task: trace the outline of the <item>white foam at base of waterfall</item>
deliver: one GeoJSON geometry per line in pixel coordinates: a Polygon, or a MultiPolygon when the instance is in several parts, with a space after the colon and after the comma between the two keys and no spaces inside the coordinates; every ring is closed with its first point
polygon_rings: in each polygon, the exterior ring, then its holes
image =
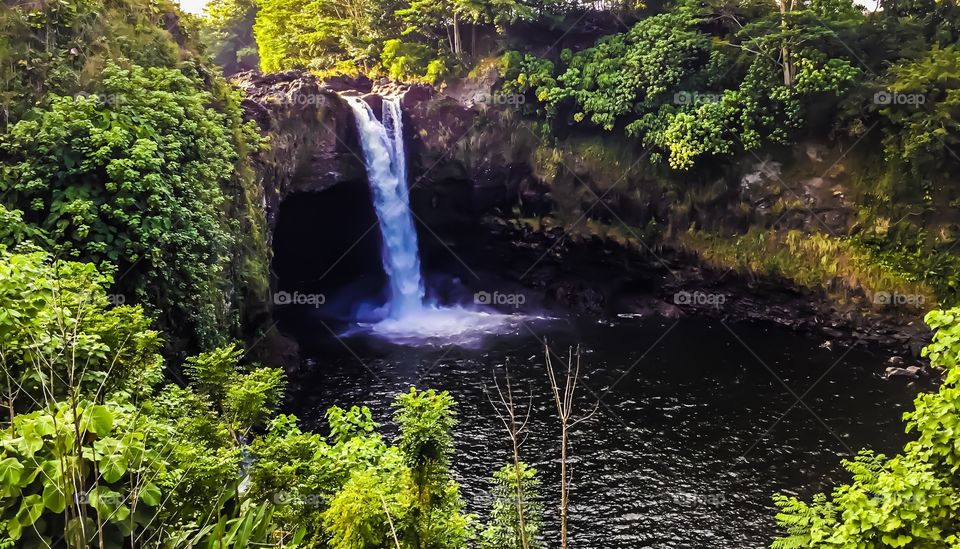
{"type": "Polygon", "coordinates": [[[390,298],[382,309],[384,317],[377,322],[359,323],[344,335],[366,333],[400,344],[445,344],[470,345],[477,343],[486,336],[515,332],[524,321],[524,317],[456,306],[443,307],[424,304],[425,291],[421,275],[417,236],[409,206],[405,155],[402,130],[402,114],[399,97],[383,97],[382,123],[365,100],[358,97],[343,97],[353,111],[359,133],[383,244],[382,261],[389,280],[390,298]]]}

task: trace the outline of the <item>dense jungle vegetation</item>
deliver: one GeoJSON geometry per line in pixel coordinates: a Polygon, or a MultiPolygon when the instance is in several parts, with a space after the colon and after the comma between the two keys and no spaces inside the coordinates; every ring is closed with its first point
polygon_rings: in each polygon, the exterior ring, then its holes
{"type": "MultiPolygon", "coordinates": [[[[262,70],[308,68],[321,74],[362,73],[434,83],[496,67],[503,79],[500,91],[506,97],[522,93],[524,113],[538,122],[547,141],[572,134],[612,132],[647,156],[656,176],[668,178],[687,172],[713,177],[718,167],[785,148],[809,138],[834,140],[852,152],[863,172],[858,205],[862,231],[834,244],[871,255],[871,260],[928,287],[945,303],[956,303],[959,263],[948,251],[957,241],[956,225],[936,226],[929,221],[948,216],[960,199],[954,186],[958,161],[959,8],[952,2],[881,2],[871,11],[849,1],[785,2],[678,2],[663,4],[602,3],[598,6],[559,2],[334,2],[218,3],[212,23],[217,28],[215,49],[257,40],[262,70]],[[593,31],[585,37],[577,32],[582,26],[593,31]]],[[[238,48],[235,63],[252,62],[249,48],[238,48]]]]}
{"type": "MultiPolygon", "coordinates": [[[[541,537],[543,506],[557,503],[538,489],[538,472],[521,461],[489,465],[495,497],[486,516],[469,514],[452,472],[456,404],[448,393],[412,388],[396,397],[392,428],[383,429],[366,408],[328,409],[329,435],[301,431],[296,417],[279,413],[286,381],[283,371],[262,365],[245,349],[262,334],[268,285],[265,222],[250,162],[252,153],[270,145],[242,115],[240,96],[223,72],[303,68],[324,76],[361,73],[437,85],[497,68],[501,93],[523,95],[522,115],[536,122],[548,140],[583,131],[616,134],[647,156],[657,173],[689,173],[817,136],[848,145],[867,141],[860,233],[805,250],[811,263],[826,249],[855,253],[861,264],[896,271],[908,282],[930,288],[942,306],[925,317],[936,335],[923,353],[945,378],[938,391],[919,396],[904,421],[915,438],[894,457],[865,452],[846,465],[852,481],[809,501],[777,494],[782,536],[773,547],[960,547],[960,323],[956,210],[960,204],[960,7],[947,0],[883,0],[870,11],[847,0],[618,2],[505,0],[212,0],[203,18],[184,14],[168,0],[6,0],[0,7],[0,393],[0,547],[140,547],[523,548],[557,546],[541,537]],[[589,23],[590,36],[555,47],[570,30],[589,23]]],[[[710,249],[722,259],[728,239],[710,249]]],[[[774,259],[779,252],[760,248],[757,254],[774,259]]]]}

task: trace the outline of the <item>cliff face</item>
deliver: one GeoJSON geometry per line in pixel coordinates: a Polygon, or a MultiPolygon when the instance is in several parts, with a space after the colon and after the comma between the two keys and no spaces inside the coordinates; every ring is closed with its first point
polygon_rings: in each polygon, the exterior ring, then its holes
{"type": "Polygon", "coordinates": [[[423,85],[405,86],[359,79],[321,82],[309,74],[293,71],[267,75],[240,73],[235,82],[248,94],[243,108],[269,138],[271,146],[256,158],[259,179],[263,182],[269,223],[274,226],[278,203],[293,192],[320,192],[337,184],[366,180],[352,114],[337,92],[362,93],[373,103],[378,94],[403,93],[413,206],[427,222],[454,223],[489,212],[533,217],[551,214],[569,223],[579,218],[617,221],[640,228],[653,224],[680,232],[692,226],[722,232],[741,232],[754,225],[848,233],[854,220],[847,172],[839,153],[820,143],[804,143],[773,158],[748,155],[729,167],[706,172],[679,174],[649,167],[646,151],[612,133],[569,133],[561,138],[547,138],[538,123],[521,118],[519,105],[500,100],[491,90],[497,79],[494,74],[455,86],[442,93],[423,85]]]}
{"type": "Polygon", "coordinates": [[[365,182],[365,174],[351,111],[337,93],[337,87],[319,81],[312,76],[298,71],[262,75],[248,72],[236,75],[233,82],[247,94],[242,104],[248,119],[255,121],[269,141],[269,146],[256,155],[254,165],[258,179],[264,187],[264,197],[268,223],[271,228],[275,227],[279,204],[291,194],[297,192],[321,192],[337,184],[365,182]]]}
{"type": "MultiPolygon", "coordinates": [[[[908,350],[917,340],[917,330],[902,328],[920,313],[883,311],[890,321],[865,327],[871,308],[869,287],[860,285],[859,274],[836,268],[806,276],[812,285],[795,284],[776,262],[762,289],[754,284],[758,272],[739,279],[745,285],[733,287],[735,265],[723,261],[746,261],[748,271],[758,262],[754,257],[779,254],[787,247],[781,237],[791,230],[837,238],[857,232],[858,167],[838,146],[813,141],[759,155],[751,154],[713,167],[681,173],[652,165],[642,145],[611,132],[545,131],[543,123],[522,115],[522,104],[496,95],[497,74],[493,72],[438,90],[426,86],[344,79],[321,81],[308,74],[295,71],[271,75],[239,74],[235,81],[248,94],[243,106],[271,143],[254,161],[272,236],[281,202],[298,193],[319,193],[339,185],[367,185],[353,113],[339,94],[361,95],[378,111],[379,96],[401,94],[407,145],[411,206],[418,223],[436,238],[422,238],[421,251],[425,258],[451,252],[502,273],[517,267],[494,259],[506,247],[536,249],[538,271],[516,276],[518,283],[538,285],[559,301],[576,309],[576,295],[637,257],[646,257],[646,268],[633,268],[659,296],[656,304],[626,300],[615,291],[595,293],[585,311],[676,309],[668,300],[674,291],[710,287],[743,294],[742,307],[707,313],[767,319],[837,337],[837,327],[881,343],[908,350]],[[719,241],[687,237],[691,229],[719,236],[721,246],[750,231],[761,231],[765,244],[745,257],[736,242],[720,255],[720,264],[701,263],[703,246],[719,241]],[[605,275],[578,273],[559,256],[573,245],[623,260],[605,275]],[[500,251],[487,248],[483,257],[474,256],[478,242],[500,239],[500,251]],[[769,307],[769,297],[779,290],[788,293],[779,309],[769,307]]],[[[811,264],[810,251],[793,245],[809,255],[795,258],[802,270],[811,264]]]]}

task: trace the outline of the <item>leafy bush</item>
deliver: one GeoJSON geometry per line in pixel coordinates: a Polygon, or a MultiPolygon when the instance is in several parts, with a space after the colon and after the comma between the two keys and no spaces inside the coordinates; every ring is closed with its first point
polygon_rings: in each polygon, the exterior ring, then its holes
{"type": "Polygon", "coordinates": [[[162,360],[157,353],[160,345],[159,334],[149,328],[151,321],[139,307],[113,306],[106,292],[112,281],[111,276],[99,272],[91,263],[54,262],[46,252],[16,254],[0,249],[0,361],[6,381],[2,384],[4,397],[11,418],[18,410],[31,409],[36,403],[63,398],[95,398],[119,390],[133,392],[137,388],[158,382],[162,360]]]}
{"type": "Polygon", "coordinates": [[[917,432],[917,439],[908,443],[900,454],[891,458],[864,450],[854,461],[843,461],[844,466],[853,476],[853,482],[836,487],[830,495],[818,494],[809,504],[794,497],[778,495],[773,499],[781,510],[776,519],[787,535],[773,542],[774,549],[801,547],[960,547],[960,487],[957,482],[956,471],[960,461],[960,452],[954,435],[960,427],[960,309],[930,311],[926,316],[926,323],[936,331],[932,341],[923,352],[933,366],[944,370],[945,380],[937,392],[919,395],[915,401],[915,410],[904,414],[908,432],[917,432]]]}
{"type": "Polygon", "coordinates": [[[158,392],[161,381],[158,333],[148,329],[149,320],[138,307],[112,305],[105,290],[111,279],[89,263],[55,262],[45,253],[14,254],[0,249],[0,351],[7,422],[0,435],[0,541],[15,541],[17,546],[32,547],[59,539],[72,548],[92,544],[113,547],[173,536],[172,532],[203,538],[201,523],[210,518],[216,523],[223,512],[231,520],[228,502],[238,494],[240,457],[239,444],[224,426],[231,424],[213,412],[208,397],[170,385],[158,392]]]}
{"type": "Polygon", "coordinates": [[[542,524],[542,508],[537,500],[540,483],[537,477],[537,470],[521,462],[517,465],[507,464],[493,475],[493,491],[494,499],[492,504],[489,523],[481,534],[481,548],[486,549],[538,549],[543,546],[537,538],[542,524]]]}
{"type": "Polygon", "coordinates": [[[447,71],[444,61],[439,59],[433,59],[435,53],[428,47],[422,44],[404,42],[399,39],[393,39],[385,42],[380,58],[381,63],[389,76],[396,80],[406,81],[423,79],[436,83],[447,71]]]}
{"type": "Polygon", "coordinates": [[[0,199],[25,211],[25,220],[41,228],[72,258],[118,264],[122,274],[116,279],[117,291],[130,301],[146,303],[152,312],[162,311],[164,329],[206,347],[224,342],[220,326],[229,324],[224,304],[225,268],[234,236],[223,214],[225,199],[222,188],[232,183],[238,153],[227,116],[218,112],[217,100],[203,88],[202,76],[194,69],[124,68],[108,65],[94,95],[53,98],[50,107],[35,110],[29,117],[16,123],[0,141],[0,153],[7,156],[0,181],[0,199]]]}
{"type": "Polygon", "coordinates": [[[319,544],[329,539],[330,546],[342,549],[380,546],[393,543],[394,536],[406,546],[462,548],[473,533],[473,517],[464,513],[458,487],[450,476],[449,461],[452,445],[449,429],[453,426],[452,401],[448,393],[412,390],[397,397],[395,421],[400,427],[401,433],[396,445],[387,444],[367,408],[352,407],[349,411],[334,406],[327,411],[330,437],[301,432],[292,416],[280,416],[273,421],[266,435],[254,441],[250,448],[255,460],[251,470],[251,490],[277,502],[277,515],[293,530],[301,529],[311,532],[312,543],[319,544]]]}
{"type": "Polygon", "coordinates": [[[90,543],[119,548],[125,538],[138,537],[155,519],[162,501],[162,492],[157,483],[167,472],[167,464],[157,448],[149,445],[173,433],[156,431],[157,426],[139,414],[132,405],[111,401],[101,406],[87,401],[59,402],[53,408],[16,416],[11,427],[0,433],[3,456],[0,466],[0,522],[5,536],[25,546],[41,545],[41,538],[57,539],[63,536],[69,547],[83,547],[90,543]]]}
{"type": "Polygon", "coordinates": [[[691,168],[700,156],[728,156],[742,150],[755,150],[766,143],[785,144],[791,131],[802,127],[805,103],[828,93],[840,96],[860,73],[848,59],[837,57],[835,52],[822,42],[811,46],[813,38],[831,35],[803,5],[786,21],[788,30],[781,29],[779,12],[768,6],[757,20],[733,35],[718,37],[703,32],[705,20],[697,7],[682,1],[669,10],[640,20],[624,33],[603,36],[591,47],[575,53],[564,49],[558,67],[548,60],[509,51],[501,60],[505,92],[533,92],[546,118],[574,124],[591,124],[608,131],[623,131],[667,153],[670,167],[683,170],[691,168]],[[796,42],[789,71],[791,83],[784,82],[784,68],[777,59],[784,42],[796,42]],[[754,54],[744,59],[738,53],[745,50],[754,54]]]}

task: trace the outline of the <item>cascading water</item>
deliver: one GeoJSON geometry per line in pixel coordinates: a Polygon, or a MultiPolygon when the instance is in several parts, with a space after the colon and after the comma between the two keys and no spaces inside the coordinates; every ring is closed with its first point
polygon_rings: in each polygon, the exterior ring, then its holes
{"type": "Polygon", "coordinates": [[[352,107],[357,124],[383,243],[383,264],[390,283],[389,318],[401,318],[416,313],[423,307],[424,289],[421,277],[417,238],[409,205],[402,131],[402,117],[399,98],[383,98],[383,124],[377,119],[371,107],[360,97],[346,97],[348,104],[352,107]]]}
{"type": "Polygon", "coordinates": [[[382,123],[378,120],[369,104],[360,97],[343,97],[354,112],[383,242],[382,261],[389,280],[390,297],[381,320],[373,324],[360,323],[359,328],[395,342],[406,343],[422,343],[436,340],[465,344],[477,341],[483,334],[496,333],[506,326],[511,328],[515,325],[510,316],[485,311],[469,310],[459,306],[441,307],[425,302],[425,291],[421,271],[416,231],[409,206],[405,155],[402,127],[402,114],[399,97],[383,97],[382,123]]]}

